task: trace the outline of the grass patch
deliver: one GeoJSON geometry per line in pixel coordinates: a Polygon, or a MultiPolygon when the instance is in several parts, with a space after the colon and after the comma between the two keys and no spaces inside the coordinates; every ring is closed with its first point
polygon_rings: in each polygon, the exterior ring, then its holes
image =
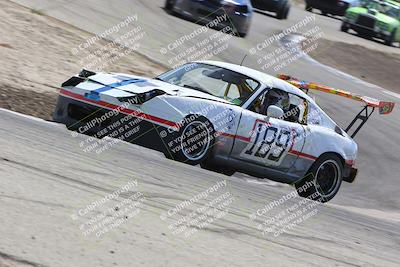
{"type": "Polygon", "coordinates": [[[31,13],[36,14],[42,16],[46,14],[41,10],[39,9],[30,9],[31,13]]]}

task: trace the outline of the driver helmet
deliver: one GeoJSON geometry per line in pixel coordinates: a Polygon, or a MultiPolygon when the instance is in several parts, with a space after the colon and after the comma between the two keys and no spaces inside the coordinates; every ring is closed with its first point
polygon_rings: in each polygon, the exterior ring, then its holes
{"type": "Polygon", "coordinates": [[[267,100],[266,107],[268,107],[271,105],[275,105],[283,109],[283,111],[288,111],[290,108],[290,104],[289,97],[288,93],[280,90],[278,90],[273,89],[269,91],[267,95],[267,100]]]}

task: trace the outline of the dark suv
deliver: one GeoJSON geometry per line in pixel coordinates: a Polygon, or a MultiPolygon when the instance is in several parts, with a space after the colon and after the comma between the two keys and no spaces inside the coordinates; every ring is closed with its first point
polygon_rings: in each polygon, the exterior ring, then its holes
{"type": "Polygon", "coordinates": [[[166,10],[171,13],[176,13],[188,18],[194,19],[196,21],[206,23],[226,14],[230,17],[225,21],[220,22],[217,28],[221,28],[227,26],[233,26],[237,34],[242,37],[246,36],[249,30],[253,13],[253,9],[250,0],[166,0],[165,5],[166,10]]]}
{"type": "Polygon", "coordinates": [[[350,7],[356,6],[360,4],[360,0],[305,0],[306,4],[306,10],[311,12],[313,8],[317,9],[321,11],[323,15],[329,14],[334,15],[344,16],[347,9],[350,7]]]}
{"type": "Polygon", "coordinates": [[[291,5],[289,0],[251,0],[253,7],[258,9],[263,10],[274,12],[278,15],[275,16],[279,19],[287,19],[290,9],[291,5]]]}

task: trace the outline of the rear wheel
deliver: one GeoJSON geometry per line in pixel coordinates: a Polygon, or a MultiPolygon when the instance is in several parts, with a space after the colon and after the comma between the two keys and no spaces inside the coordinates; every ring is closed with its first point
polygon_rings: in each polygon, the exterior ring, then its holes
{"type": "Polygon", "coordinates": [[[247,32],[239,32],[237,33],[239,37],[244,38],[247,36],[247,32]]]}
{"type": "Polygon", "coordinates": [[[286,10],[284,15],[284,19],[287,19],[290,11],[291,6],[289,4],[286,10]]]}
{"type": "Polygon", "coordinates": [[[173,6],[174,8],[175,2],[177,0],[166,0],[165,5],[165,9],[170,12],[174,11],[173,10],[173,6]]]}
{"type": "Polygon", "coordinates": [[[196,165],[207,159],[214,143],[214,130],[212,124],[208,120],[203,117],[196,118],[195,120],[189,120],[193,116],[188,116],[188,122],[184,124],[176,134],[173,134],[171,139],[168,143],[173,145],[164,153],[166,157],[174,160],[186,163],[192,165],[196,165]]]}
{"type": "Polygon", "coordinates": [[[333,198],[338,192],[342,182],[343,166],[342,162],[338,156],[334,154],[325,154],[318,159],[312,166],[306,176],[306,177],[295,183],[296,190],[301,197],[308,198],[312,200],[323,202],[327,202],[333,198]]]}
{"type": "Polygon", "coordinates": [[[283,5],[277,13],[277,18],[280,19],[286,19],[288,15],[290,9],[290,5],[288,4],[284,4],[286,5],[283,5]]]}
{"type": "Polygon", "coordinates": [[[395,42],[395,37],[397,29],[394,29],[390,35],[390,36],[387,37],[385,41],[385,44],[389,46],[393,46],[394,40],[395,42]]]}

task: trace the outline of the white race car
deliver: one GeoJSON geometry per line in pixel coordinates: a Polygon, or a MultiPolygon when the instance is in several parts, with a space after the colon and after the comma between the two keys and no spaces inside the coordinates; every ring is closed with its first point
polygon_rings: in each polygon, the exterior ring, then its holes
{"type": "Polygon", "coordinates": [[[118,73],[96,73],[84,70],[63,84],[54,114],[54,120],[65,124],[69,129],[100,138],[107,136],[138,144],[161,151],[169,158],[195,165],[200,163],[203,168],[230,175],[237,171],[264,178],[295,185],[300,196],[325,202],[333,198],[338,191],[342,181],[353,182],[357,172],[354,167],[357,151],[357,145],[352,138],[372,113],[375,107],[379,107],[381,113],[387,114],[392,111],[394,104],[363,97],[315,84],[298,81],[287,76],[277,78],[243,66],[213,61],[201,61],[187,64],[163,74],[153,79],[118,73]],[[345,96],[366,103],[363,111],[359,114],[344,132],[303,90],[313,89],[345,96]],[[347,134],[357,120],[361,120],[361,124],[351,137],[347,134]]]}

